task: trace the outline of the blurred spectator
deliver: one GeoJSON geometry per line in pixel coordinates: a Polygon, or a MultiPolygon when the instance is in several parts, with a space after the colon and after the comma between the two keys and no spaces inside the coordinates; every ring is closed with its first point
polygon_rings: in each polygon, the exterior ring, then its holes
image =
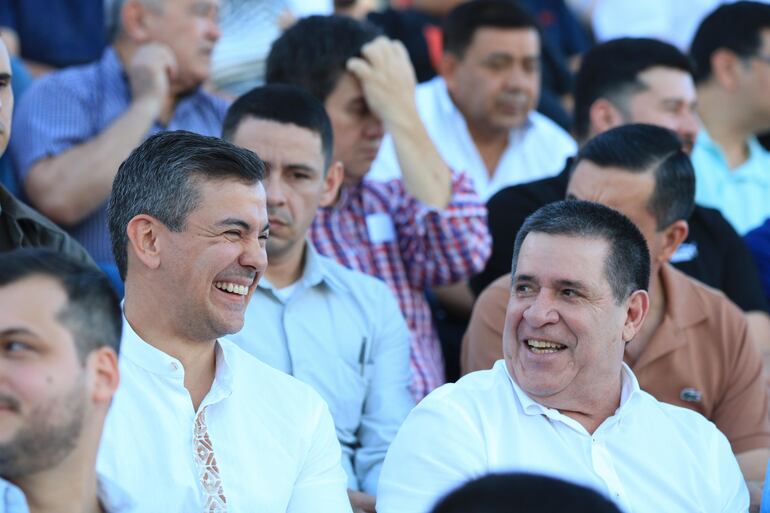
{"type": "Polygon", "coordinates": [[[237,97],[264,82],[266,58],[273,41],[278,38],[284,28],[303,16],[318,14],[330,14],[332,10],[331,0],[304,1],[300,0],[222,0],[219,16],[221,36],[213,52],[210,84],[213,90],[229,97],[237,97]]]}
{"type": "Polygon", "coordinates": [[[745,235],[745,240],[752,252],[761,278],[761,283],[764,289],[765,294],[770,302],[770,218],[760,226],[754,229],[745,235]]]}
{"type": "Polygon", "coordinates": [[[352,506],[364,511],[374,513],[375,495],[381,466],[390,443],[414,404],[409,391],[411,379],[409,368],[410,335],[394,295],[382,281],[344,267],[333,260],[320,255],[306,235],[319,207],[333,204],[344,176],[342,164],[332,161],[333,142],[331,124],[320,101],[301,89],[291,86],[274,84],[252,90],[234,102],[224,120],[223,138],[260,155],[268,169],[264,181],[271,234],[266,247],[270,265],[256,289],[246,312],[243,329],[231,338],[241,347],[262,361],[311,385],[329,405],[343,451],[342,464],[347,473],[352,506]]]}
{"type": "Polygon", "coordinates": [[[505,360],[499,360],[491,370],[476,372],[435,391],[412,410],[388,451],[379,482],[377,512],[382,513],[415,513],[429,511],[442,496],[467,480],[492,472],[530,472],[554,476],[601,492],[626,512],[746,511],[750,503],[745,484],[725,436],[699,413],[658,401],[641,389],[633,372],[622,361],[624,349],[639,334],[650,305],[646,290],[650,275],[650,258],[643,236],[632,222],[614,210],[595,203],[575,200],[549,204],[530,216],[517,237],[504,339],[505,360]]]}
{"type": "MultiPolygon", "coordinates": [[[[570,136],[550,120],[534,111],[540,91],[540,40],[535,20],[523,9],[506,0],[479,0],[462,5],[448,15],[444,28],[445,47],[442,62],[442,75],[416,88],[416,104],[422,120],[445,161],[454,169],[463,170],[469,174],[480,197],[485,200],[502,187],[552,175],[558,172],[566,158],[575,152],[577,146],[570,136]]],[[[387,137],[372,168],[371,178],[384,180],[399,176],[398,155],[391,141],[387,137]]]]}
{"type": "Polygon", "coordinates": [[[0,375],[3,411],[0,423],[0,511],[7,513],[98,511],[109,513],[127,513],[132,510],[132,502],[118,486],[95,471],[96,456],[106,415],[119,383],[118,354],[121,332],[121,317],[119,303],[105,276],[95,268],[50,250],[21,249],[0,254],[0,375]],[[17,504],[8,504],[9,495],[20,488],[25,497],[17,497],[17,504]]]}
{"type": "Polygon", "coordinates": [[[718,209],[731,223],[739,234],[744,234],[763,223],[770,215],[770,153],[760,145],[755,135],[770,129],[770,23],[770,6],[762,3],[742,1],[721,6],[707,17],[700,26],[692,43],[691,54],[696,66],[695,78],[698,91],[698,109],[704,126],[699,135],[692,155],[697,177],[696,200],[701,204],[718,209]]]}
{"type": "Polygon", "coordinates": [[[450,493],[435,506],[431,513],[562,513],[567,507],[571,513],[620,513],[619,509],[609,500],[591,489],[551,477],[528,474],[491,474],[468,482],[450,493]]]}
{"type": "Polygon", "coordinates": [[[18,54],[14,48],[11,52],[21,57],[29,71],[38,76],[56,69],[87,63],[99,58],[107,44],[106,37],[105,4],[114,0],[88,0],[66,1],[32,0],[3,0],[0,4],[0,32],[9,32],[8,37],[14,37],[18,42],[18,54]]]}
{"type": "Polygon", "coordinates": [[[334,258],[345,266],[383,279],[395,293],[412,334],[411,359],[414,397],[419,400],[444,381],[441,351],[424,294],[426,288],[460,282],[479,270],[487,257],[489,240],[485,220],[485,209],[474,192],[470,180],[462,173],[452,172],[442,160],[420,119],[414,101],[415,78],[406,52],[401,44],[377,37],[377,31],[372,27],[347,17],[309,17],[298,22],[276,41],[268,58],[267,83],[289,83],[303,87],[323,102],[331,120],[334,133],[333,159],[343,162],[345,177],[339,196],[333,205],[321,208],[311,228],[311,239],[320,253],[334,258]],[[384,131],[389,132],[396,150],[402,179],[379,183],[369,180],[368,173],[379,148],[384,131]]]}
{"type": "Polygon", "coordinates": [[[120,387],[107,420],[97,468],[126,489],[142,512],[255,511],[342,513],[352,511],[345,490],[346,477],[340,463],[340,448],[326,404],[309,386],[258,361],[224,336],[241,330],[246,307],[267,264],[265,246],[269,230],[263,185],[264,164],[256,155],[218,139],[181,131],[154,134],[133,151],[118,171],[110,200],[109,223],[117,263],[126,284],[120,387]]]}
{"type": "Polygon", "coordinates": [[[218,135],[227,105],[198,87],[209,76],[210,56],[219,35],[217,20],[218,0],[163,0],[156,2],[125,0],[121,10],[121,25],[113,45],[107,48],[99,61],[85,66],[71,68],[47,75],[34,83],[20,103],[14,123],[15,135],[11,145],[13,161],[27,196],[35,208],[65,228],[83,244],[97,263],[119,284],[106,228],[106,201],[119,164],[145,137],[163,130],[184,129],[209,135],[218,135]]]}
{"type": "MultiPolygon", "coordinates": [[[[66,254],[84,265],[93,265],[93,261],[82,247],[53,223],[20,201],[0,183],[0,252],[28,246],[44,246],[66,254]]],[[[1,161],[5,159],[4,153],[10,138],[14,103],[14,94],[12,90],[13,70],[3,42],[0,38],[0,153],[1,161]]]]}

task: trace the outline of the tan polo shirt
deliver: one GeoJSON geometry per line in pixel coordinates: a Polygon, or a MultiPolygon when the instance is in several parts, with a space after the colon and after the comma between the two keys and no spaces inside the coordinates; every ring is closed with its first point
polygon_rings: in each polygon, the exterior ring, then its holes
{"type": "MultiPolygon", "coordinates": [[[[668,264],[660,270],[667,303],[664,319],[632,368],[642,388],[660,400],[697,411],[716,424],[729,440],[736,454],[753,449],[770,447],[770,418],[768,393],[764,383],[761,358],[757,348],[748,338],[746,320],[742,312],[720,292],[688,277],[668,264]]],[[[510,295],[510,274],[493,282],[478,298],[462,344],[461,373],[490,368],[502,356],[502,335],[507,305],[510,295]]]]}

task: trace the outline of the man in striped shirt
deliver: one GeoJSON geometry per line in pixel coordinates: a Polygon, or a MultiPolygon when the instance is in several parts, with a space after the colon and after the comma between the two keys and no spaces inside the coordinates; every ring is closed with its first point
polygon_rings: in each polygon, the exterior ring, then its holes
{"type": "Polygon", "coordinates": [[[335,258],[344,265],[381,278],[394,290],[412,335],[411,365],[413,375],[412,394],[419,400],[444,381],[441,349],[424,292],[428,288],[452,284],[467,278],[482,268],[489,253],[489,241],[485,208],[474,192],[472,183],[464,174],[451,171],[441,158],[418,116],[414,100],[414,73],[403,45],[382,37],[372,28],[355,20],[339,17],[309,17],[298,22],[275,42],[267,59],[267,83],[292,83],[308,90],[323,102],[331,120],[334,134],[333,160],[342,162],[345,172],[344,184],[335,203],[320,210],[311,228],[311,239],[320,253],[335,258]],[[365,179],[386,131],[392,136],[403,178],[383,183],[376,183],[365,179]]]}

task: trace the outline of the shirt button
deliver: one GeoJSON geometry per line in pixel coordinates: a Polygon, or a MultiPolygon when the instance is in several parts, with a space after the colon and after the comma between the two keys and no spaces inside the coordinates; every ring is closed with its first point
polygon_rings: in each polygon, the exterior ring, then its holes
{"type": "Polygon", "coordinates": [[[172,362],[169,367],[170,367],[171,371],[175,372],[177,371],[179,366],[178,365],[176,362],[172,362]]]}

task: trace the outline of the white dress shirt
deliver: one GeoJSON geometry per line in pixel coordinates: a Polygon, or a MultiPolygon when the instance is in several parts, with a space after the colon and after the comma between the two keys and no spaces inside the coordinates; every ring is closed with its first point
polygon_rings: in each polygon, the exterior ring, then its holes
{"type": "Polygon", "coordinates": [[[577,421],[534,401],[510,378],[504,361],[499,359],[491,370],[471,373],[456,383],[443,386],[432,393],[417,406],[403,424],[386,457],[380,479],[377,513],[425,513],[449,491],[469,480],[491,472],[528,472],[560,478],[594,489],[610,498],[626,513],[746,512],[750,503],[747,488],[728,441],[712,424],[696,412],[660,402],[641,390],[631,370],[624,365],[620,407],[591,434],[577,421]]]}
{"type": "MultiPolygon", "coordinates": [[[[491,178],[476,146],[471,137],[464,118],[451,99],[443,78],[438,77],[417,86],[415,97],[418,112],[433,142],[445,163],[453,170],[465,172],[472,180],[476,191],[480,198],[485,201],[502,188],[512,185],[529,182],[558,174],[563,168],[565,160],[576,153],[577,145],[570,135],[550,119],[534,111],[530,113],[524,126],[515,128],[510,131],[508,144],[491,178]]],[[[385,181],[402,176],[391,136],[387,135],[367,177],[374,180],[385,181]]]]}
{"type": "Polygon", "coordinates": [[[340,449],[327,406],[310,387],[260,362],[226,339],[219,339],[216,349],[216,371],[213,385],[196,412],[184,383],[184,369],[179,361],[140,339],[129,323],[124,321],[120,360],[121,382],[107,418],[96,469],[122,487],[136,503],[139,512],[216,512],[305,513],[309,511],[328,513],[351,512],[345,488],[346,478],[340,463],[340,449]]]}
{"type": "Polygon", "coordinates": [[[243,329],[230,338],[242,348],[262,361],[311,385],[329,405],[343,453],[342,464],[348,475],[348,487],[374,495],[385,454],[399,427],[415,404],[409,391],[411,376],[409,365],[410,335],[394,295],[385,283],[375,278],[346,268],[317,252],[309,241],[306,246],[304,270],[300,279],[288,288],[278,290],[263,276],[248,306],[243,329]]]}
{"type": "MultiPolygon", "coordinates": [[[[105,513],[131,513],[136,511],[134,502],[129,498],[123,490],[104,476],[97,475],[97,496],[100,505],[105,513]]],[[[0,479],[0,513],[29,513],[29,510],[24,493],[15,485],[1,478],[0,479]]]]}

